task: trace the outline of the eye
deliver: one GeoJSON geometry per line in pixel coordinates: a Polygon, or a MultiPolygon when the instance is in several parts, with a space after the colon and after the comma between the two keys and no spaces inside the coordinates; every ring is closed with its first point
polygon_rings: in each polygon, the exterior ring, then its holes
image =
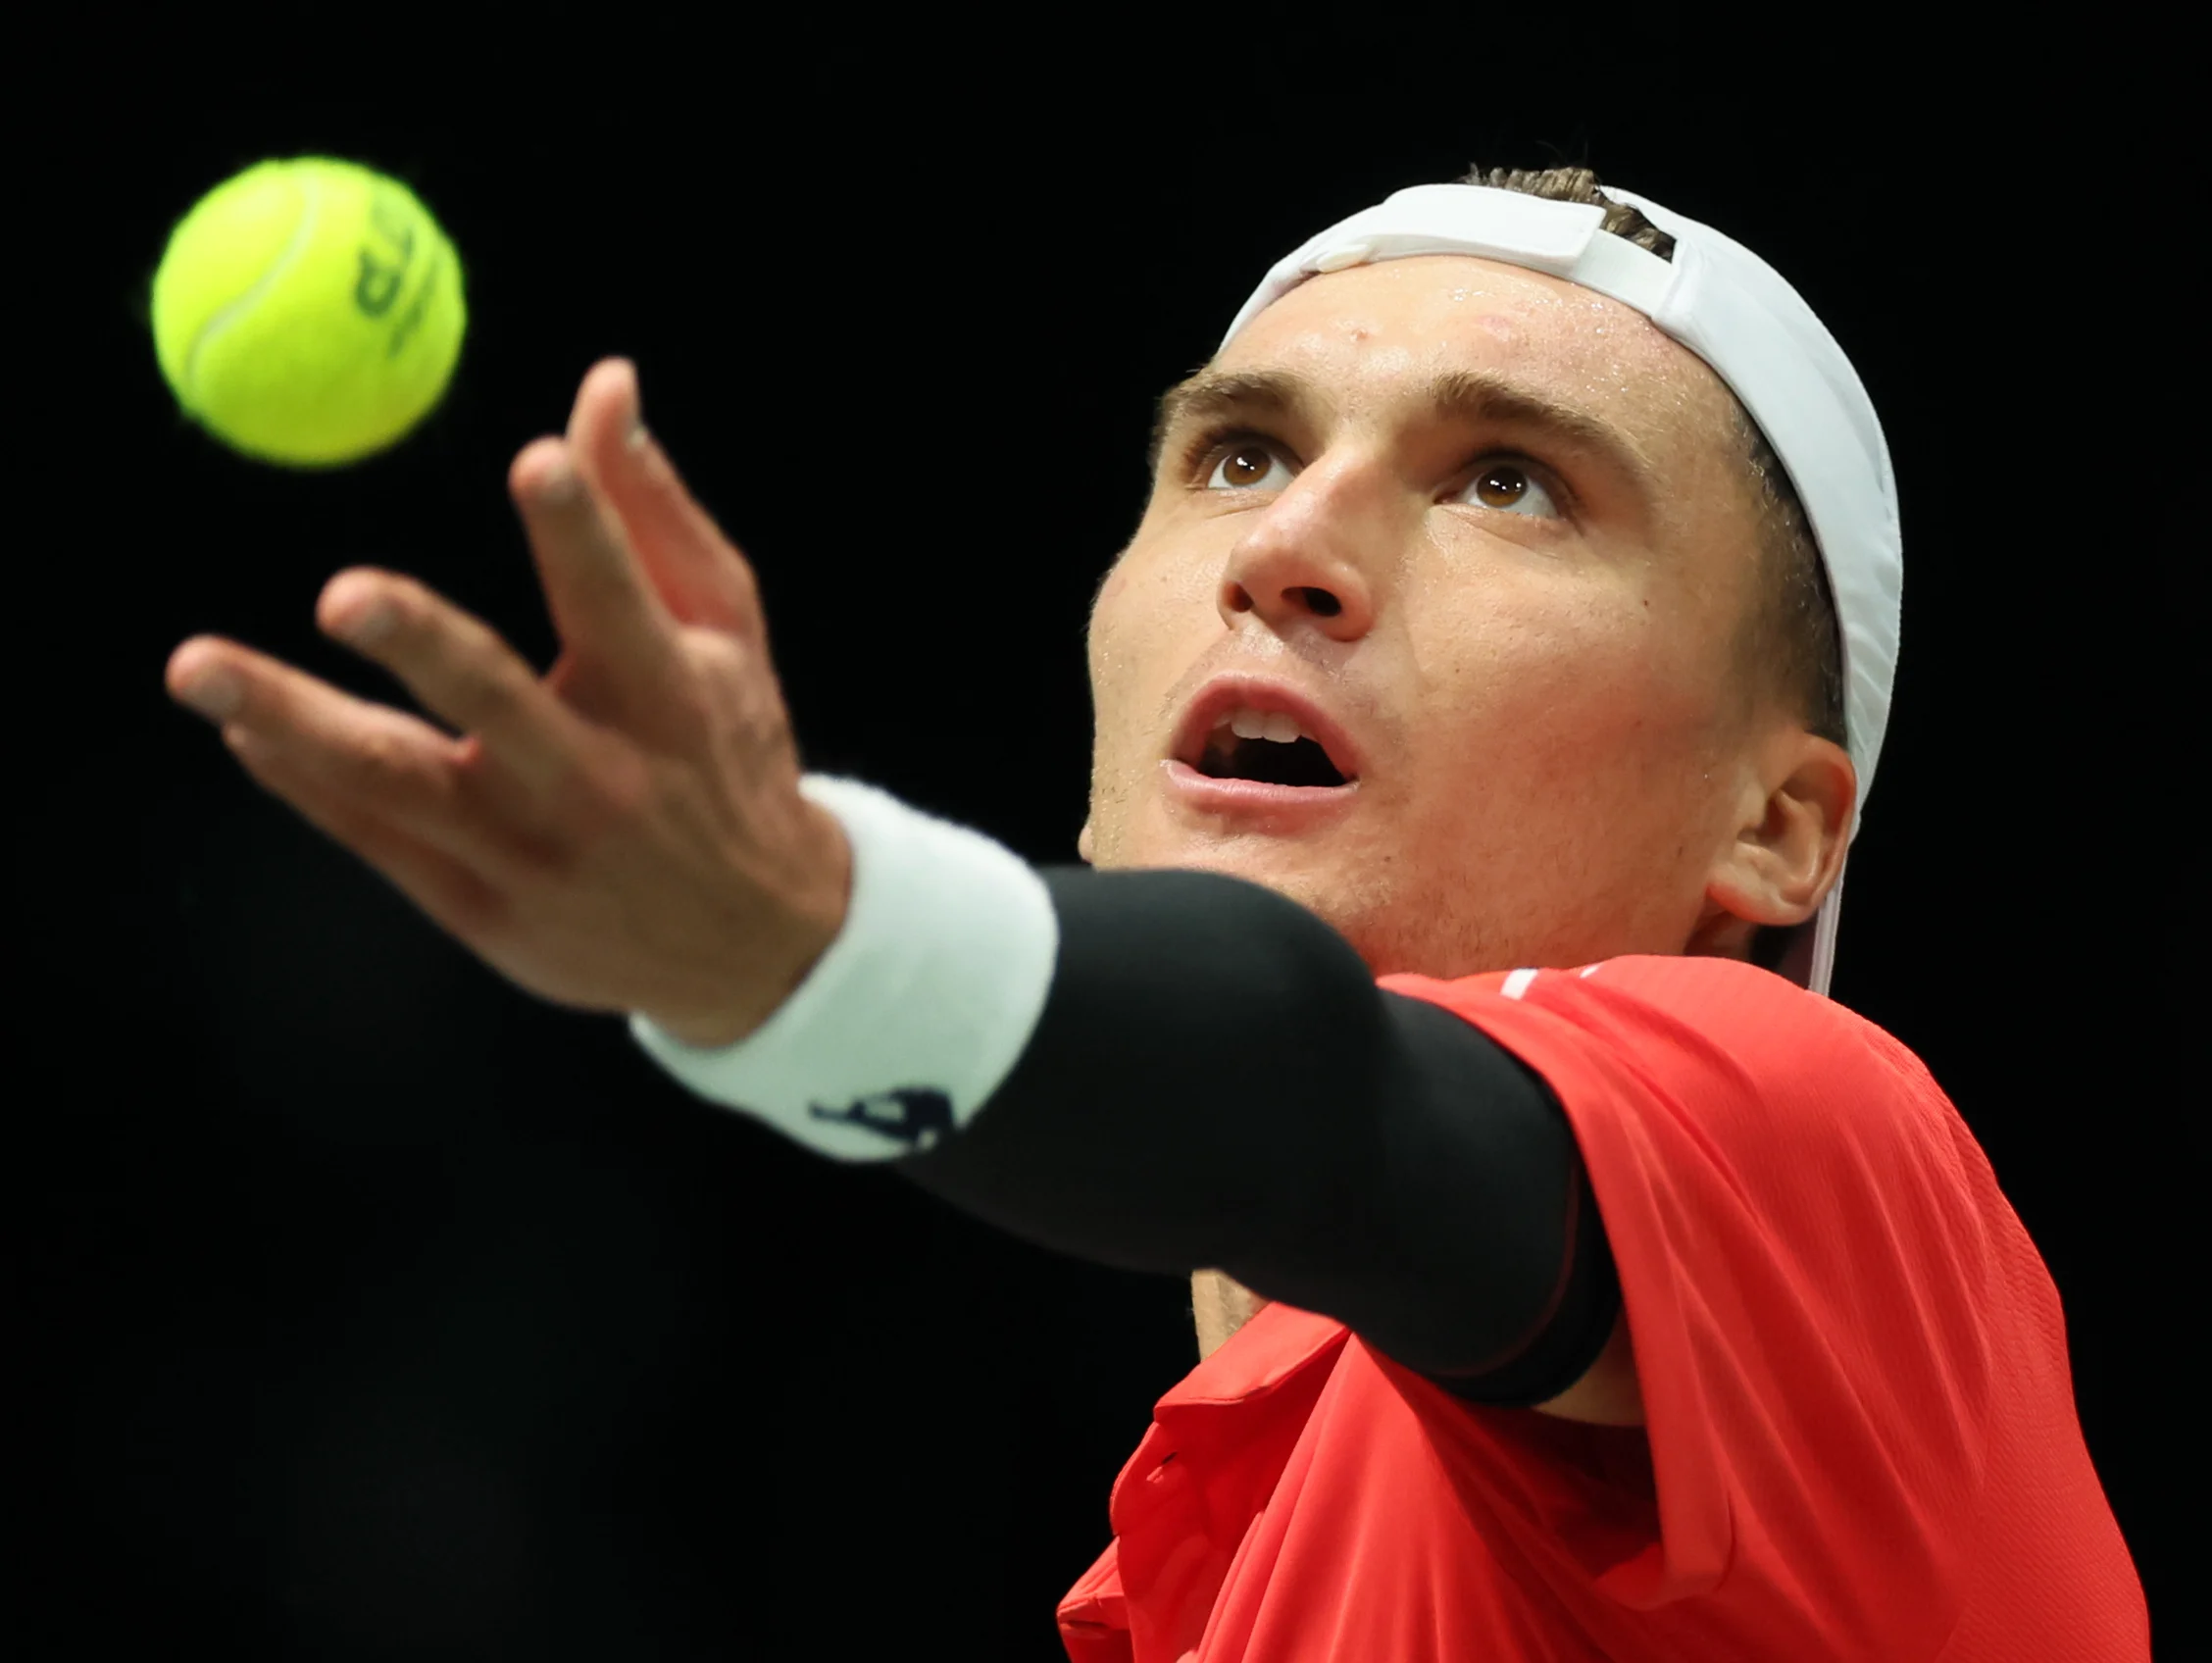
{"type": "Polygon", "coordinates": [[[1545,518],[1559,518],[1561,512],[1550,492],[1531,468],[1505,457],[1485,462],[1479,467],[1463,499],[1488,508],[1545,518]]]}
{"type": "Polygon", "coordinates": [[[1256,440],[1242,439],[1231,442],[1220,453],[1220,459],[1206,479],[1208,489],[1235,488],[1240,489],[1258,488],[1282,489],[1292,478],[1291,471],[1271,446],[1256,440]]]}

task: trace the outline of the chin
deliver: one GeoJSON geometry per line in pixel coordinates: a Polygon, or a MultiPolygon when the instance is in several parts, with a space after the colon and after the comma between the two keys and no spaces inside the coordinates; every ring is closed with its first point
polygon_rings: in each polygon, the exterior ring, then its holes
{"type": "MultiPolygon", "coordinates": [[[[1468,959],[1467,921],[1451,907],[1438,909],[1433,889],[1405,894],[1393,879],[1377,875],[1406,871],[1406,861],[1351,847],[1353,840],[1324,836],[1291,840],[1260,833],[1203,832],[1157,825],[1138,837],[1101,838],[1097,868],[1205,870],[1254,882],[1297,902],[1341,933],[1376,975],[1447,966],[1468,959]]],[[[1440,967],[1431,974],[1454,974],[1440,967]]]]}
{"type": "Polygon", "coordinates": [[[1241,878],[1280,891],[1313,908],[1327,875],[1334,874],[1339,881],[1350,861],[1325,837],[1291,840],[1260,832],[1206,830],[1170,824],[1154,824],[1140,829],[1135,834],[1108,840],[1110,851],[1096,862],[1101,868],[1204,870],[1241,878]]]}

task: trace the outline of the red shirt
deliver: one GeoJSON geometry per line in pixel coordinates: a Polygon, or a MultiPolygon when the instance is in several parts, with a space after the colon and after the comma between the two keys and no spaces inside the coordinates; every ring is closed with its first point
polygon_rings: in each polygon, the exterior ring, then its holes
{"type": "Polygon", "coordinates": [[[1380,983],[1460,1013],[1545,1077],[1574,1125],[1617,1261],[1646,1414],[1644,1428],[1603,1428],[1465,1401],[1372,1350],[1336,1321],[1278,1304],[1266,1308],[1157,1403],[1155,1422],[1111,1492],[1113,1543],[1060,1604],[1060,1628],[1073,1663],[1504,1663],[1522,1660],[2147,1660],[2149,1629],[2139,1582],[2080,1435],[2058,1292],[1977,1143],[1916,1056],[1850,1011],[1747,965],[1722,959],[1632,957],[1574,970],[1380,983]]]}

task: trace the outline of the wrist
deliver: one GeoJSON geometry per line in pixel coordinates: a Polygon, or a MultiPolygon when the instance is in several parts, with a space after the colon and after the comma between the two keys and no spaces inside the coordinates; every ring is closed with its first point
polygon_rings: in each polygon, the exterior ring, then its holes
{"type": "Polygon", "coordinates": [[[834,943],[846,922],[852,893],[853,856],[850,840],[838,816],[810,797],[801,804],[810,824],[801,841],[813,853],[805,877],[785,886],[788,910],[773,937],[785,945],[774,951],[759,936],[745,942],[747,974],[743,987],[692,1006],[643,1009],[636,1014],[687,1047],[705,1050],[736,1045],[759,1030],[800,987],[834,943]]]}
{"type": "Polygon", "coordinates": [[[1058,925],[1044,881],[1018,856],[980,832],[927,815],[860,781],[808,775],[801,792],[838,820],[848,872],[841,923],[796,977],[796,987],[733,1043],[726,1037],[737,1026],[691,1018],[680,1033],[641,1011],[631,1014],[632,1036],[667,1072],[700,1096],[754,1115],[821,1153],[849,1160],[882,1160],[928,1147],[975,1115],[1015,1066],[1043,1008],[1058,950],[1058,925]],[[722,1044],[692,1044],[684,1032],[722,1044]]]}

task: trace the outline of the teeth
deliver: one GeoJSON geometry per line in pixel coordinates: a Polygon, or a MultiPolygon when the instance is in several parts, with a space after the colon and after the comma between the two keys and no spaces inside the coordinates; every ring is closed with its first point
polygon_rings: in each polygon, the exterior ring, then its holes
{"type": "Polygon", "coordinates": [[[1227,726],[1238,737],[1248,739],[1262,738],[1281,743],[1290,743],[1305,735],[1293,718],[1283,713],[1263,713],[1248,709],[1238,709],[1223,719],[1216,727],[1227,726]]]}

